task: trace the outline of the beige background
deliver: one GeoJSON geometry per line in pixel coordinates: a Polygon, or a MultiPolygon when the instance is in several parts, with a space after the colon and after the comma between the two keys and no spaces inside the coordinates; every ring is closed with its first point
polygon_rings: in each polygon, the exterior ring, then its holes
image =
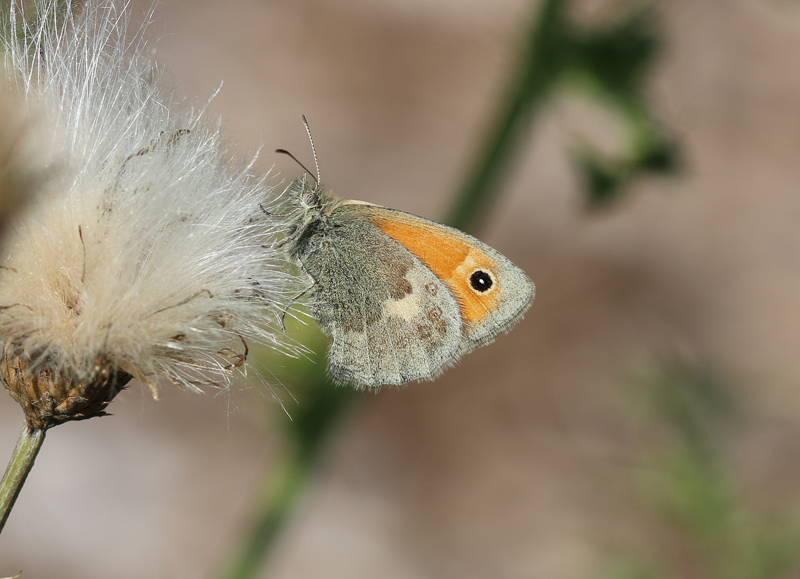
{"type": "MultiPolygon", "coordinates": [[[[281,540],[269,568],[271,578],[599,578],[612,552],[657,544],[634,488],[637,441],[626,406],[630,370],[668,353],[711,362],[731,375],[757,418],[732,452],[753,502],[795,510],[800,496],[800,142],[800,4],[791,0],[668,0],[659,5],[665,46],[650,86],[654,109],[681,142],[685,169],[677,179],[641,179],[618,208],[595,214],[582,212],[580,183],[566,155],[583,138],[614,151],[621,131],[608,112],[580,97],[552,100],[537,121],[482,237],[526,270],[537,284],[537,299],[530,313],[511,335],[473,354],[434,384],[419,384],[369,397],[353,411],[332,442],[320,473],[281,540]]],[[[241,153],[264,147],[258,167],[294,177],[297,166],[271,151],[280,146],[310,158],[300,114],[310,119],[326,184],[342,195],[388,205],[433,218],[442,215],[487,123],[530,10],[523,0],[226,0],[162,1],[150,32],[162,37],[154,54],[178,95],[205,98],[224,82],[211,108],[226,121],[226,132],[241,153]]],[[[208,576],[237,541],[248,507],[259,495],[258,482],[280,451],[272,417],[280,410],[261,385],[239,386],[230,394],[200,396],[166,387],[158,403],[136,385],[112,404],[113,417],[62,426],[51,433],[0,542],[0,575],[93,579],[192,578],[208,576]]],[[[10,456],[21,419],[19,409],[4,395],[0,400],[0,457],[10,456]]],[[[603,2],[581,2],[580,18],[603,19],[603,2]]]]}

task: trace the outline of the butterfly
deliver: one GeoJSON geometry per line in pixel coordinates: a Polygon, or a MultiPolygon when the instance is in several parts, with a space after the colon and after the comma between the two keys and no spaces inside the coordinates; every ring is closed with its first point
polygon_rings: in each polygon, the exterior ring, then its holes
{"type": "Polygon", "coordinates": [[[415,215],[360,201],[341,199],[323,187],[308,171],[290,185],[287,193],[296,215],[280,245],[312,280],[307,292],[311,312],[323,331],[332,338],[328,356],[328,370],[334,381],[372,390],[385,385],[401,385],[411,381],[434,379],[468,352],[493,341],[499,334],[510,331],[532,304],[536,286],[521,269],[497,251],[466,233],[415,215]]]}

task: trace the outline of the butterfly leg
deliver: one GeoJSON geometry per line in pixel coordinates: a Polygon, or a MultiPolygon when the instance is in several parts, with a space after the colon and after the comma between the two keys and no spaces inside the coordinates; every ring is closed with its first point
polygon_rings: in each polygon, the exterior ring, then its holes
{"type": "Polygon", "coordinates": [[[312,281],[311,285],[296,295],[292,297],[288,304],[282,311],[280,319],[282,329],[285,334],[286,331],[285,322],[285,318],[290,308],[292,307],[293,303],[297,301],[317,285],[317,281],[306,269],[302,262],[298,262],[298,264],[301,269],[312,281]]]}

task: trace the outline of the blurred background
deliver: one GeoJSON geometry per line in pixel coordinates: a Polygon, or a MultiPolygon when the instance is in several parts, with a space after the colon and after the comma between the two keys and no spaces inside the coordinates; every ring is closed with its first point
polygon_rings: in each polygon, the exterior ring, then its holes
{"type": "MultiPolygon", "coordinates": [[[[487,166],[488,184],[464,225],[528,272],[538,287],[534,306],[511,334],[468,356],[439,380],[355,397],[346,389],[316,388],[323,367],[260,353],[266,386],[252,374],[227,392],[201,396],[164,386],[158,403],[139,384],[122,393],[111,407],[113,417],[66,425],[51,431],[0,541],[0,575],[93,579],[226,577],[435,579],[734,578],[800,577],[800,195],[800,3],[793,0],[671,0],[645,4],[625,0],[161,0],[153,23],[154,59],[166,69],[165,88],[198,103],[223,86],[209,108],[223,119],[235,151],[246,156],[263,146],[257,167],[288,180],[300,173],[293,161],[271,151],[284,147],[309,164],[312,159],[300,115],[310,119],[324,183],[338,194],[452,222],[492,150],[504,152],[487,166]]],[[[9,396],[0,398],[0,457],[10,457],[23,416],[9,396]]],[[[290,328],[290,336],[317,347],[321,339],[308,328],[290,328]]]]}

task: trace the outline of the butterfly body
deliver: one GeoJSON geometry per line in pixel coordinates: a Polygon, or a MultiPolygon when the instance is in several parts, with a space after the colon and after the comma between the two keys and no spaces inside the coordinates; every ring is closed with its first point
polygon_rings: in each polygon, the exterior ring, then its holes
{"type": "Polygon", "coordinates": [[[528,276],[498,252],[463,232],[404,212],[362,202],[339,199],[303,176],[292,184],[289,192],[300,210],[283,245],[313,281],[308,293],[312,313],[325,333],[333,338],[329,354],[329,371],[335,381],[370,388],[435,378],[470,350],[492,341],[497,335],[510,329],[522,316],[533,300],[534,287],[528,276]]]}

